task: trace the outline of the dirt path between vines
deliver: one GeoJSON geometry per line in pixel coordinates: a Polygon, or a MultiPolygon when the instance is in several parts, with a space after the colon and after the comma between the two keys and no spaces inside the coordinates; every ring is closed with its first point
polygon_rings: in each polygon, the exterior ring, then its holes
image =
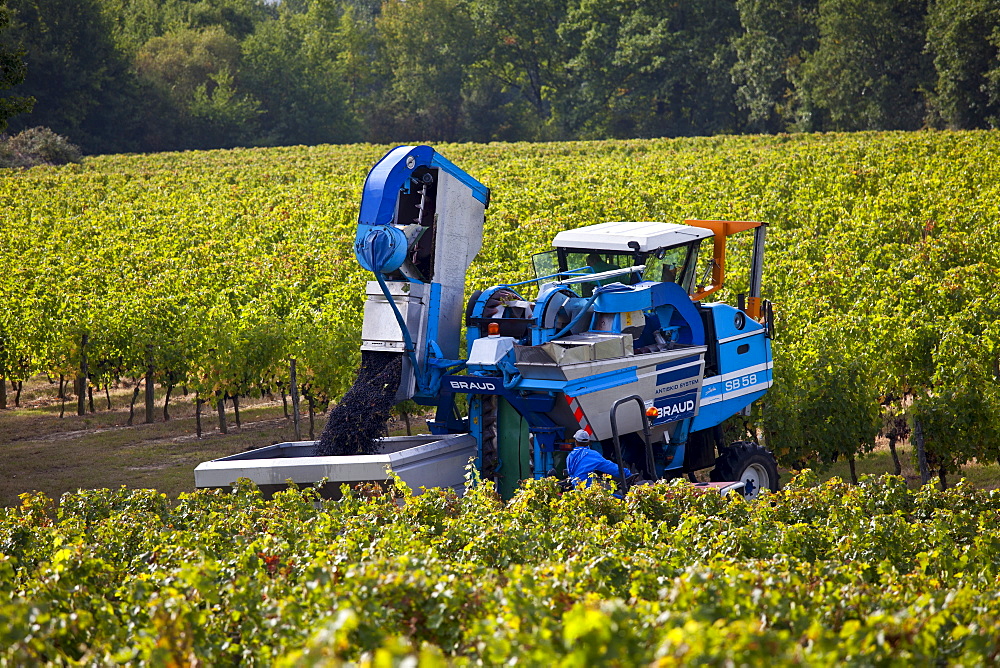
{"type": "MultiPolygon", "coordinates": [[[[0,505],[19,505],[19,494],[38,490],[57,500],[63,493],[81,488],[156,488],[171,497],[194,490],[194,468],[201,462],[276,443],[296,440],[293,422],[285,417],[281,399],[241,399],[241,427],[236,427],[231,405],[227,406],[228,435],[220,433],[217,412],[202,407],[202,438],[197,437],[193,397],[174,396],[169,404],[170,421],[163,420],[162,392],[158,392],[153,424],[144,424],[143,404],[137,404],[132,427],[127,425],[132,389],[125,387],[111,390],[112,410],[108,410],[105,395],[95,396],[95,412],[76,416],[76,403],[71,399],[66,403],[64,417],[59,417],[61,401],[55,398],[56,388],[39,378],[26,384],[21,407],[0,410],[0,505]]],[[[303,404],[300,425],[301,439],[309,440],[309,421],[303,404]]],[[[316,415],[313,432],[318,437],[325,424],[325,415],[316,415]]],[[[390,424],[391,433],[405,433],[402,423],[390,424]]]]}

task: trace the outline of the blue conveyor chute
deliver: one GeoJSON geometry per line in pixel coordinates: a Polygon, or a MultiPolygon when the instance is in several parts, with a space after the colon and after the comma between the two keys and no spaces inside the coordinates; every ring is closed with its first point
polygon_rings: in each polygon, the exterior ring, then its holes
{"type": "Polygon", "coordinates": [[[376,273],[387,273],[399,268],[405,260],[408,242],[402,231],[394,227],[398,200],[401,191],[409,191],[414,171],[422,167],[437,168],[454,177],[471,190],[471,196],[487,207],[489,202],[489,189],[428,146],[400,146],[387,153],[370,171],[364,185],[355,242],[355,249],[358,262],[365,268],[376,273]]]}

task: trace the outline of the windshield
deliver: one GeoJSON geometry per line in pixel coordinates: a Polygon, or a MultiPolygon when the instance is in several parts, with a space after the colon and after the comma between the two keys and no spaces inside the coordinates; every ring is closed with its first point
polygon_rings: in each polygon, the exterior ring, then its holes
{"type": "Polygon", "coordinates": [[[678,283],[690,293],[696,267],[697,253],[699,241],[691,244],[665,249],[650,255],[646,259],[646,269],[644,273],[644,280],[678,283]]]}
{"type": "Polygon", "coordinates": [[[556,274],[559,270],[559,264],[557,250],[553,250],[533,254],[532,261],[536,279],[541,279],[556,274]]]}
{"type": "Polygon", "coordinates": [[[645,264],[646,268],[641,277],[636,274],[623,274],[583,284],[580,288],[585,297],[591,294],[594,284],[603,285],[615,282],[634,284],[641,280],[678,283],[690,293],[692,289],[699,242],[692,243],[647,253],[641,253],[560,248],[535,254],[532,258],[536,279],[559,274],[563,279],[572,274],[597,273],[645,264]]]}

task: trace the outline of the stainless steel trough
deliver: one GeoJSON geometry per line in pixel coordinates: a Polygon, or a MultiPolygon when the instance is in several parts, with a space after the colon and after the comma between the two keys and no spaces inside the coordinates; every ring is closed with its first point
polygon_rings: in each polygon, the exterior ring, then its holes
{"type": "Polygon", "coordinates": [[[422,493],[420,488],[449,487],[461,493],[467,462],[477,454],[476,441],[470,434],[442,436],[425,435],[382,438],[380,455],[316,456],[312,455],[315,442],[309,441],[280,443],[199,464],[194,471],[196,488],[231,488],[238,478],[246,478],[252,481],[267,495],[286,488],[288,479],[301,486],[310,485],[326,478],[322,493],[327,498],[339,497],[341,485],[386,481],[388,467],[407,483],[416,494],[422,493]]]}

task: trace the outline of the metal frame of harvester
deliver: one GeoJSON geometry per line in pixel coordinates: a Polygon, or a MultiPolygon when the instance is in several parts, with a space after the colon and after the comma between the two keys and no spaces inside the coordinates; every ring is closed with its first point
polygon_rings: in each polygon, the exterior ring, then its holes
{"type": "Polygon", "coordinates": [[[753,443],[722,444],[720,424],[761,398],[772,384],[772,309],[760,296],[766,226],[757,222],[687,220],[683,225],[658,222],[607,222],[558,233],[552,250],[533,257],[536,279],[477,290],[465,301],[465,275],[480,246],[490,190],[427,146],[402,146],[390,151],[369,173],[364,188],[355,247],[360,264],[374,273],[365,307],[361,350],[395,351],[404,356],[403,378],[396,398],[438,407],[429,427],[434,434],[471,433],[477,441],[476,464],[484,478],[494,478],[507,496],[521,479],[543,477],[559,471],[570,434],[584,428],[610,455],[615,442],[618,461],[631,463],[648,479],[672,477],[715,466],[713,479],[743,480],[751,496],[760,488],[777,489],[777,471],[772,454],[753,443]],[[723,287],[728,236],[752,229],[754,237],[749,294],[736,306],[700,301],[723,287]],[[699,248],[712,238],[711,280],[698,285],[696,275],[699,248]],[[468,416],[455,411],[455,394],[468,394],[468,416]],[[468,356],[459,355],[463,325],[468,356]],[[635,409],[617,401],[637,397],[635,409]]]}
{"type": "Polygon", "coordinates": [[[508,499],[522,480],[561,474],[571,435],[582,428],[592,436],[594,446],[618,463],[620,486],[627,488],[626,463],[647,480],[671,478],[713,467],[711,478],[752,496],[764,489],[777,490],[778,472],[773,455],[754,442],[723,443],[721,424],[762,397],[772,384],[773,310],[760,298],[766,225],[755,222],[688,220],[683,225],[658,222],[606,222],[557,233],[551,250],[533,256],[536,279],[475,289],[466,300],[466,274],[481,245],[490,190],[428,146],[401,146],[389,152],[370,170],[364,185],[355,242],[356,259],[375,276],[366,286],[361,355],[403,356],[396,401],[410,399],[437,409],[428,426],[433,437],[383,439],[379,455],[320,456],[308,442],[278,444],[198,465],[194,473],[197,487],[231,486],[238,477],[247,477],[271,492],[290,479],[301,485],[325,479],[338,483],[384,479],[376,473],[390,464],[410,485],[460,487],[471,456],[483,479],[491,479],[508,499]],[[735,306],[701,301],[724,286],[727,237],[751,229],[754,235],[749,294],[735,306]],[[710,270],[700,282],[696,276],[700,248],[712,239],[710,270]],[[467,355],[461,355],[463,332],[467,355]]]}

